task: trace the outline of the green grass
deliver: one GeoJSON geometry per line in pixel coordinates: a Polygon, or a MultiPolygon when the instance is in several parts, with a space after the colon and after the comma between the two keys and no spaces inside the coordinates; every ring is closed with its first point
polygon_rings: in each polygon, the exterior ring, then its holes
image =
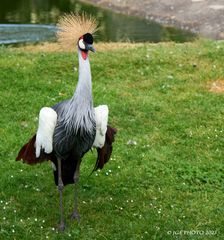
{"type": "Polygon", "coordinates": [[[73,185],[65,188],[64,197],[67,228],[64,233],[58,233],[56,229],[59,218],[57,190],[53,182],[53,176],[49,162],[33,167],[14,160],[20,148],[36,131],[38,113],[41,107],[50,106],[71,96],[74,90],[78,73],[74,69],[77,65],[77,56],[73,54],[53,53],[33,53],[2,47],[0,51],[0,90],[1,102],[0,131],[1,135],[0,152],[0,239],[87,239],[114,239],[224,239],[223,221],[224,211],[224,142],[223,113],[224,95],[209,92],[209,83],[218,79],[224,79],[224,42],[200,40],[194,43],[177,44],[173,43],[153,44],[145,44],[135,48],[101,52],[91,56],[91,63],[93,79],[93,92],[95,105],[108,104],[110,109],[110,124],[118,129],[112,160],[101,171],[89,176],[95,164],[96,152],[86,154],[81,167],[81,177],[79,185],[79,209],[82,221],[78,224],[69,220],[73,204],[73,185]],[[127,145],[128,140],[135,140],[138,145],[127,145]]]}

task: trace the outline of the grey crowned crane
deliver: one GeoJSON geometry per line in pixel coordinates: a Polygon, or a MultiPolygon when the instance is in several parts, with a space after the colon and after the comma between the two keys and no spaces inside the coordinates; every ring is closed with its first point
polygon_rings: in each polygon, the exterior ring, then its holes
{"type": "MultiPolygon", "coordinates": [[[[95,108],[93,107],[92,90],[92,84],[89,57],[88,58],[89,51],[95,51],[93,47],[93,34],[96,30],[97,26],[95,19],[84,14],[80,15],[76,14],[67,14],[60,19],[58,24],[59,30],[58,35],[58,39],[61,46],[73,47],[77,46],[78,50],[79,70],[79,74],[77,86],[73,96],[71,99],[60,102],[52,107],[44,107],[40,110],[39,119],[39,123],[37,132],[20,150],[16,160],[23,160],[23,162],[30,164],[34,164],[42,162],[49,159],[52,163],[54,171],[54,182],[58,186],[60,207],[60,220],[59,229],[63,231],[65,227],[63,208],[63,201],[62,196],[64,186],[68,184],[77,184],[79,179],[80,165],[83,155],[93,147],[97,149],[98,154],[94,170],[102,169],[104,165],[110,158],[112,151],[112,144],[117,130],[108,125],[108,107],[105,105],[101,105],[95,108]]],[[[75,186],[74,210],[71,218],[79,220],[77,197],[77,190],[75,186]]]]}

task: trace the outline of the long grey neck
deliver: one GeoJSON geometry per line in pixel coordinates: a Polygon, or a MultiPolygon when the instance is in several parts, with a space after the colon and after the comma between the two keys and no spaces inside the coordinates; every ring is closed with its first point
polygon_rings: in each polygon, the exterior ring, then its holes
{"type": "Polygon", "coordinates": [[[78,49],[79,68],[79,72],[78,83],[76,89],[74,93],[73,98],[80,101],[85,104],[89,104],[91,102],[92,105],[92,83],[91,72],[89,60],[88,56],[86,60],[85,61],[82,57],[80,49],[78,49]]]}
{"type": "Polygon", "coordinates": [[[70,131],[74,130],[76,132],[85,130],[84,131],[88,133],[91,133],[95,127],[95,118],[93,106],[92,92],[92,88],[91,71],[88,56],[86,60],[84,60],[81,54],[81,52],[78,48],[79,70],[79,74],[77,86],[73,96],[70,100],[68,104],[68,107],[66,113],[66,119],[65,123],[68,130],[70,131]]]}

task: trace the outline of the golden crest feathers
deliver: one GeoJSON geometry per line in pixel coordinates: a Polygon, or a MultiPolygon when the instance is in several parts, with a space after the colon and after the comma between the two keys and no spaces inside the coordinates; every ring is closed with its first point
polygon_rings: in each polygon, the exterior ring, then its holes
{"type": "Polygon", "coordinates": [[[94,34],[97,30],[98,24],[95,18],[91,16],[84,13],[80,14],[76,13],[70,13],[62,16],[59,20],[57,26],[58,27],[57,38],[59,43],[63,49],[71,50],[75,49],[75,47],[80,37],[87,33],[94,34]]]}

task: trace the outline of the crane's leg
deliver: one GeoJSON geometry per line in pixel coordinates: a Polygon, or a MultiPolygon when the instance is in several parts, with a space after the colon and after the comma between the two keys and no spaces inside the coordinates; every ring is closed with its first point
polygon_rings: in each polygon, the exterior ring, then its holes
{"type": "Polygon", "coordinates": [[[60,217],[60,221],[59,228],[60,231],[64,231],[65,227],[64,215],[63,202],[63,191],[64,185],[62,180],[61,167],[61,159],[59,158],[57,159],[58,163],[58,188],[60,200],[59,198],[60,217]]]}
{"type": "Polygon", "coordinates": [[[74,175],[74,189],[75,187],[74,192],[74,208],[73,212],[71,216],[72,219],[76,219],[79,223],[80,219],[80,217],[78,211],[78,184],[80,172],[80,166],[81,160],[79,160],[77,164],[76,169],[74,175]]]}

